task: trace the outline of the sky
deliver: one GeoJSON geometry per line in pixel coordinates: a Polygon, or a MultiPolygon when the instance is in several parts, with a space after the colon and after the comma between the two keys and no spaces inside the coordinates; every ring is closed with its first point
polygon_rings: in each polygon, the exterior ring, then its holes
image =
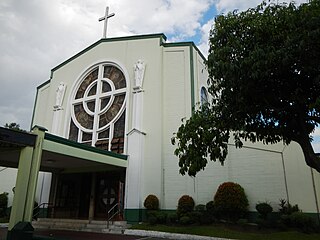
{"type": "MultiPolygon", "coordinates": [[[[102,38],[103,28],[103,23],[97,20],[104,15],[106,6],[110,7],[110,12],[114,12],[115,16],[109,19],[107,37],[116,37],[158,33],[164,33],[168,38],[167,42],[193,41],[203,53],[207,57],[209,32],[213,25],[215,16],[235,10],[242,11],[259,4],[262,0],[129,0],[52,0],[48,1],[40,0],[0,0],[0,122],[0,126],[13,122],[20,124],[21,128],[29,130],[36,92],[36,87],[49,79],[51,69],[95,42],[102,38]]],[[[315,138],[320,153],[320,131],[316,130],[315,138]]],[[[304,2],[308,0],[296,0],[296,3],[304,2]]]]}

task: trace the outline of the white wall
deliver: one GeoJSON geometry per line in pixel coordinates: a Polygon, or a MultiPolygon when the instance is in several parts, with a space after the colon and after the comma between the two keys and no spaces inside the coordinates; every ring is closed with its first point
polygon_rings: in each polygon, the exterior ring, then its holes
{"type": "MultiPolygon", "coordinates": [[[[7,192],[9,193],[8,198],[8,206],[12,206],[13,197],[14,195],[12,189],[15,187],[17,174],[17,169],[0,167],[0,193],[7,192]]],[[[39,172],[37,187],[37,189],[35,199],[39,204],[45,202],[43,203],[47,203],[49,198],[49,194],[51,177],[51,173],[39,172]]]]}

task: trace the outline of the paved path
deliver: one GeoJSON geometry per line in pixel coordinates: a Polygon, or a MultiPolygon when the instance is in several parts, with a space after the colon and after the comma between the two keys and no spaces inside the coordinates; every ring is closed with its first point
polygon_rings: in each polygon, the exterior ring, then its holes
{"type": "MultiPolygon", "coordinates": [[[[103,233],[80,232],[75,231],[53,230],[36,230],[34,233],[34,237],[36,237],[40,236],[48,239],[49,240],[51,238],[57,240],[164,240],[164,238],[143,237],[139,236],[122,235],[103,233]]],[[[5,228],[1,228],[0,226],[0,240],[6,240],[7,229],[5,228]]]]}
{"type": "MultiPolygon", "coordinates": [[[[120,234],[98,233],[77,231],[57,230],[49,230],[51,229],[44,230],[36,229],[33,235],[35,237],[41,236],[43,239],[48,240],[52,239],[53,240],[163,240],[167,239],[178,240],[226,240],[228,239],[217,238],[213,237],[199,236],[183,234],[179,234],[160,232],[155,231],[133,230],[129,229],[125,230],[125,234],[120,234]]],[[[0,240],[6,240],[7,228],[0,227],[0,240]]]]}

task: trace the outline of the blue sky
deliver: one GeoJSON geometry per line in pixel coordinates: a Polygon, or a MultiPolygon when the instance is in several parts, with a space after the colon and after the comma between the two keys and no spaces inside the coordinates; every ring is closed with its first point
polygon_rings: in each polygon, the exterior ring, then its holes
{"type": "MultiPolygon", "coordinates": [[[[76,0],[52,0],[48,1],[38,0],[23,1],[19,0],[0,0],[0,79],[1,83],[0,94],[0,125],[2,126],[6,123],[15,122],[20,124],[23,129],[29,129],[37,86],[48,80],[50,76],[50,70],[62,62],[101,38],[103,25],[98,19],[103,16],[107,4],[116,15],[110,19],[108,27],[108,37],[130,36],[140,34],[164,33],[168,38],[168,42],[194,41],[203,54],[207,56],[209,33],[216,15],[237,9],[241,11],[257,5],[262,1],[258,0],[134,0],[76,0]]],[[[320,142],[320,132],[316,131],[315,141],[320,142]]],[[[297,4],[308,0],[296,0],[297,4]]]]}

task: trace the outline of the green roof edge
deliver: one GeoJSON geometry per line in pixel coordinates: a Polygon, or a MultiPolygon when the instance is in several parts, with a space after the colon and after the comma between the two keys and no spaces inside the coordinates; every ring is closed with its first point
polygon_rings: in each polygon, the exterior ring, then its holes
{"type": "Polygon", "coordinates": [[[148,34],[144,35],[128,36],[122,37],[108,38],[104,38],[99,40],[81,51],[63,62],[51,70],[51,74],[50,78],[52,78],[53,72],[70,62],[83,54],[101,43],[108,42],[124,41],[131,40],[137,40],[151,38],[159,38],[160,40],[159,46],[160,45],[162,45],[165,40],[166,42],[167,38],[163,33],[159,33],[157,34],[148,34]]]}
{"type": "Polygon", "coordinates": [[[70,140],[54,135],[47,133],[45,133],[45,139],[51,141],[58,143],[59,143],[73,147],[89,151],[105,155],[113,157],[124,160],[127,160],[128,156],[104,150],[90,146],[86,145],[76,142],[70,140]]]}
{"type": "Polygon", "coordinates": [[[206,62],[207,60],[204,56],[200,50],[194,43],[195,42],[189,41],[190,42],[186,41],[188,42],[183,42],[167,43],[163,43],[163,46],[166,47],[184,47],[182,46],[189,47],[193,47],[198,53],[202,59],[206,62]]]}

